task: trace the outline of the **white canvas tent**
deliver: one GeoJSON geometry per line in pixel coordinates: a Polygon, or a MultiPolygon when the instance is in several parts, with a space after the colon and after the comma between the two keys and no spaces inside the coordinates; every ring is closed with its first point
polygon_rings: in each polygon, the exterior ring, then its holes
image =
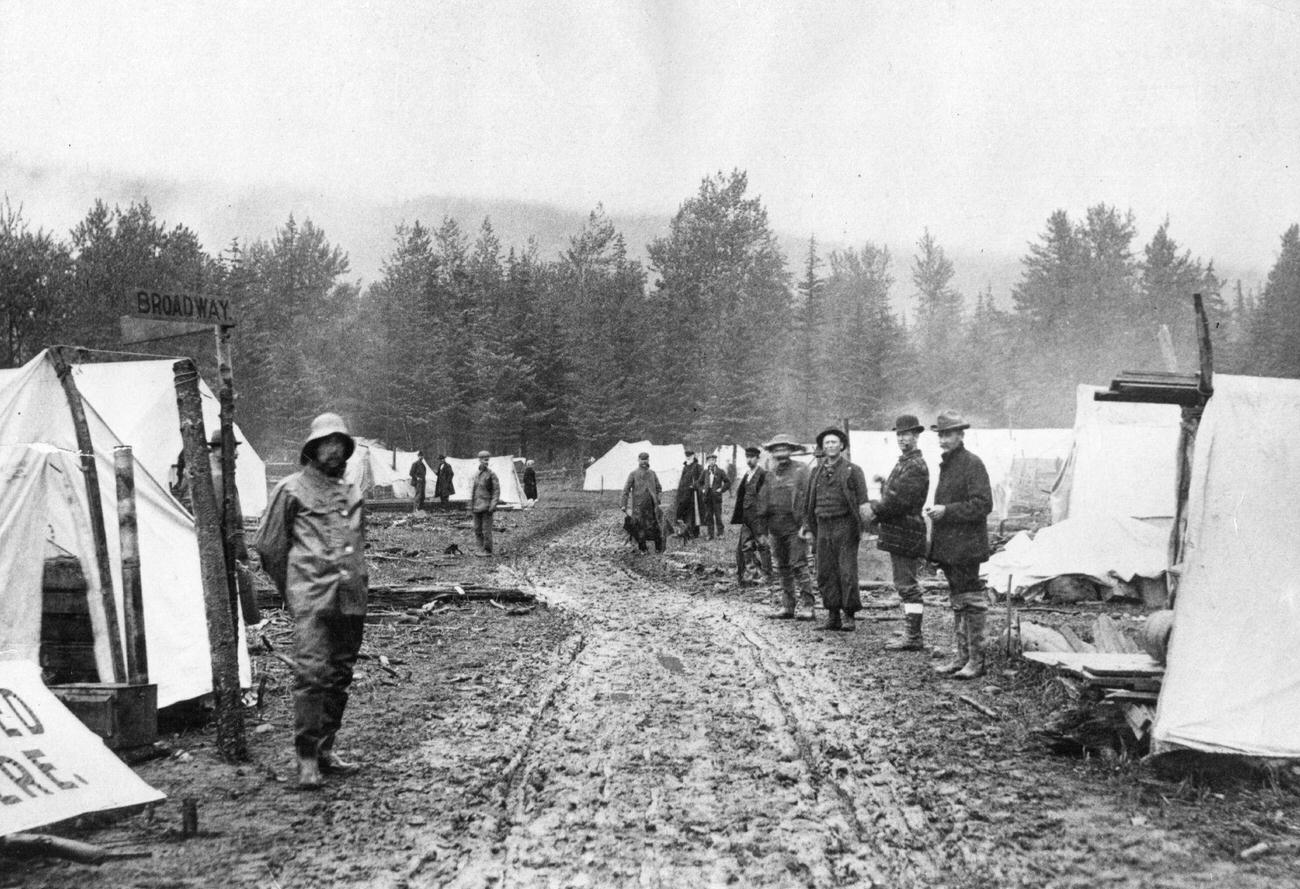
{"type": "MultiPolygon", "coordinates": [[[[182,447],[171,359],[78,364],[73,366],[73,377],[84,401],[91,405],[122,443],[131,445],[136,458],[161,483],[166,485],[182,447]]],[[[235,423],[235,437],[242,442],[237,451],[236,482],[244,517],[255,518],[264,511],[268,494],[265,464],[235,423]]],[[[199,385],[206,433],[210,435],[219,428],[219,406],[217,397],[200,377],[199,385]]],[[[18,377],[21,370],[0,370],[0,386],[18,377]]]]}
{"type": "Polygon", "coordinates": [[[1291,431],[1300,427],[1300,381],[1217,375],[1196,436],[1191,471],[1183,559],[1166,670],[1152,735],[1156,752],[1182,747],[1210,752],[1272,757],[1300,757],[1300,544],[1300,448],[1291,431]]]}
{"type": "Polygon", "coordinates": [[[1152,520],[1168,530],[1175,508],[1177,456],[1181,416],[1179,407],[1171,405],[1095,401],[1093,395],[1103,389],[1081,384],[1076,392],[1076,416],[1069,456],[1051,494],[1053,523],[1081,516],[1118,516],[1152,520]]]}
{"type": "Polygon", "coordinates": [[[638,453],[645,452],[650,454],[650,467],[656,474],[664,491],[674,491],[678,486],[685,457],[685,450],[682,444],[654,445],[648,441],[628,442],[621,440],[586,469],[584,477],[584,491],[621,491],[630,473],[638,466],[638,453]]]}
{"type": "MultiPolygon", "coordinates": [[[[416,452],[390,449],[371,439],[358,438],[356,448],[347,465],[346,480],[358,485],[364,494],[377,486],[390,487],[395,499],[413,499],[414,491],[410,483],[410,468],[417,458],[416,452]]],[[[489,459],[489,467],[498,477],[501,487],[501,506],[509,508],[522,508],[524,503],[523,488],[519,478],[515,459],[510,456],[495,456],[489,459]]],[[[448,501],[460,503],[469,501],[473,479],[478,471],[478,458],[459,458],[449,457],[445,460],[453,472],[453,493],[448,501]]],[[[426,460],[426,500],[433,499],[434,472],[432,464],[426,460]]]]}
{"type": "MultiPolygon", "coordinates": [[[[494,456],[489,459],[489,467],[498,477],[501,488],[501,505],[512,508],[522,508],[525,501],[522,485],[516,471],[516,464],[511,456],[494,456]]],[[[469,502],[474,476],[478,473],[479,461],[475,458],[459,458],[447,457],[446,461],[453,471],[453,492],[450,502],[469,502]]],[[[428,471],[427,496],[432,497],[433,472],[431,465],[428,471]]]]}
{"type": "MultiPolygon", "coordinates": [[[[36,661],[39,649],[44,559],[50,548],[77,556],[87,579],[89,603],[96,636],[96,658],[103,677],[111,675],[104,615],[99,605],[101,584],[91,539],[85,482],[80,466],[76,437],[66,396],[47,353],[42,353],[22,368],[0,379],[0,650],[36,661]]],[[[164,706],[211,692],[211,668],[197,544],[192,518],[139,458],[134,467],[146,638],[150,680],[158,685],[158,705],[164,706]]],[[[123,443],[88,399],[82,399],[95,452],[113,582],[122,627],[121,555],[117,521],[113,448],[123,443]]],[[[251,683],[249,663],[241,632],[239,652],[242,684],[251,683]]]]}
{"type": "MultiPolygon", "coordinates": [[[[988,471],[994,499],[993,514],[1000,519],[1006,518],[1016,495],[1014,469],[1019,460],[1065,460],[1071,440],[1071,429],[985,429],[971,428],[965,432],[965,445],[973,453],[980,457],[988,471]]],[[[873,495],[878,497],[879,485],[871,481],[876,476],[887,477],[899,457],[897,434],[892,431],[850,431],[850,457],[854,463],[862,467],[873,495]]],[[[930,470],[930,489],[926,500],[932,501],[939,474],[941,452],[936,435],[928,431],[921,435],[918,444],[930,470]]]]}

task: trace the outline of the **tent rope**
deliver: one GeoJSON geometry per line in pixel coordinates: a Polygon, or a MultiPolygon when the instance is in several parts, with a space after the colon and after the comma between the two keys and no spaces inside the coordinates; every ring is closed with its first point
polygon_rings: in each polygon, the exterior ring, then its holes
{"type": "Polygon", "coordinates": [[[57,345],[49,347],[64,349],[74,353],[92,353],[100,355],[115,356],[156,360],[181,360],[187,357],[178,355],[165,355],[150,353],[142,353],[119,350],[102,349],[71,345],[57,345]]]}

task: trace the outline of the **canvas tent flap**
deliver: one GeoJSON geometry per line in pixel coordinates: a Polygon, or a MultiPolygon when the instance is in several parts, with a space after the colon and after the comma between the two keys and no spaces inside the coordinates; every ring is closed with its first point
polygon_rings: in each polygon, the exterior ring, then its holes
{"type": "Polygon", "coordinates": [[[1116,516],[1094,516],[1071,519],[1040,529],[1031,541],[1027,533],[1017,534],[1003,551],[992,555],[981,570],[995,586],[1002,590],[1008,577],[1014,577],[1014,585],[1029,585],[1051,578],[1069,574],[1087,575],[1102,583],[1110,583],[1113,577],[1128,581],[1136,577],[1157,578],[1167,569],[1168,533],[1163,528],[1135,519],[1116,516]]]}
{"type": "Polygon", "coordinates": [[[1156,752],[1182,747],[1211,752],[1271,757],[1300,757],[1300,545],[1300,446],[1290,431],[1300,427],[1300,381],[1218,375],[1197,433],[1192,464],[1183,560],[1166,671],[1153,731],[1156,752]]]}
{"type": "MultiPolygon", "coordinates": [[[[158,685],[158,702],[161,707],[209,693],[212,676],[197,541],[192,518],[137,458],[135,462],[136,499],[147,646],[151,681],[158,685]]],[[[59,547],[77,556],[92,586],[99,582],[94,551],[87,539],[89,518],[75,432],[64,392],[47,354],[43,353],[0,383],[0,445],[9,446],[17,454],[26,449],[45,454],[42,484],[26,479],[28,501],[37,489],[45,495],[46,522],[41,534],[59,547]],[[57,471],[66,482],[54,483],[51,471],[57,471]],[[62,453],[56,461],[50,454],[54,450],[62,453]]],[[[116,515],[116,490],[113,447],[122,444],[88,399],[83,399],[99,477],[100,494],[106,513],[105,530],[121,628],[122,616],[121,552],[116,515]]],[[[10,550],[6,539],[2,596],[34,599],[40,608],[42,576],[25,561],[21,567],[12,559],[27,559],[42,567],[44,546],[25,551],[10,550]]],[[[241,683],[251,683],[251,672],[242,632],[238,634],[241,683]]],[[[107,644],[102,618],[95,624],[97,657],[103,671],[107,644]]],[[[12,638],[15,647],[39,645],[39,623],[35,634],[12,638]]],[[[0,477],[4,497],[21,497],[23,492],[6,493],[13,483],[8,477],[0,477]]],[[[13,608],[31,609],[30,603],[13,608]]],[[[29,456],[10,460],[34,460],[29,456]]]]}
{"type": "Polygon", "coordinates": [[[1172,519],[1175,505],[1177,456],[1181,422],[1181,409],[1173,405],[1095,401],[1094,394],[1106,390],[1082,384],[1076,389],[1076,419],[1068,459],[1052,490],[1051,501],[1053,523],[1076,517],[1105,515],[1172,519]]]}
{"type": "MultiPolygon", "coordinates": [[[[166,489],[170,471],[182,449],[172,360],[131,361],[77,364],[73,366],[74,380],[84,400],[92,405],[120,441],[131,446],[138,462],[166,489]]],[[[236,453],[236,484],[243,513],[248,518],[257,518],[266,508],[268,492],[265,465],[236,423],[234,429],[235,438],[242,442],[236,453]]],[[[219,400],[201,377],[199,383],[205,433],[211,435],[220,427],[219,400]]]]}
{"type": "MultiPolygon", "coordinates": [[[[497,456],[489,458],[489,468],[497,475],[501,488],[501,504],[509,507],[522,508],[524,501],[522,486],[517,474],[514,460],[508,456],[497,456]]],[[[464,459],[448,457],[446,461],[453,471],[453,494],[450,499],[453,502],[469,502],[474,476],[478,473],[479,463],[477,459],[469,458],[464,459]]],[[[433,477],[432,467],[429,467],[429,479],[433,477]]]]}

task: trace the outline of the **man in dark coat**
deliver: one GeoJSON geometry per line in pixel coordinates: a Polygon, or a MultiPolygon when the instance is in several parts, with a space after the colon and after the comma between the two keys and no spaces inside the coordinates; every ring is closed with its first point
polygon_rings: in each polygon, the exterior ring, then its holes
{"type": "Polygon", "coordinates": [[[745,577],[746,555],[751,552],[757,552],[765,581],[771,581],[771,555],[767,540],[766,507],[766,471],[759,464],[761,449],[749,446],[745,449],[748,470],[738,486],[731,523],[741,525],[736,554],[737,577],[738,585],[747,586],[745,577]]]}
{"type": "Polygon", "coordinates": [[[663,552],[665,544],[660,519],[660,502],[662,488],[656,473],[650,467],[650,455],[643,451],[638,456],[638,467],[630,473],[622,492],[620,506],[626,517],[625,527],[636,540],[640,552],[647,552],[646,541],[653,540],[657,552],[663,552]]]}
{"type": "Polygon", "coordinates": [[[851,463],[843,454],[848,441],[847,433],[831,427],[817,436],[817,445],[825,454],[811,469],[801,536],[815,544],[818,587],[829,616],[820,629],[854,631],[856,612],[861,608],[857,558],[862,526],[870,517],[866,479],[860,467],[851,463]]]}
{"type": "Polygon", "coordinates": [[[676,498],[675,515],[677,522],[683,526],[682,537],[685,539],[698,538],[700,521],[702,512],[699,500],[699,493],[696,486],[702,471],[693,451],[688,450],[684,452],[686,458],[679,481],[676,498]]]}
{"type": "Polygon", "coordinates": [[[535,467],[535,463],[532,459],[528,459],[525,464],[523,475],[523,479],[524,495],[527,500],[534,501],[538,499],[537,479],[535,467]]]}
{"type": "Polygon", "coordinates": [[[923,601],[917,575],[927,544],[926,526],[921,514],[928,493],[929,483],[928,467],[917,445],[919,435],[925,430],[913,414],[897,417],[895,428],[901,455],[882,486],[882,498],[869,502],[878,532],[877,548],[890,554],[894,585],[902,602],[906,624],[902,639],[885,643],[885,651],[915,651],[924,649],[922,633],[923,601]]]}
{"type": "Polygon", "coordinates": [[[962,679],[976,678],[984,673],[983,636],[988,603],[985,587],[979,576],[979,567],[990,555],[986,516],[992,511],[992,494],[988,474],[981,460],[964,447],[964,432],[969,426],[956,411],[944,411],[931,429],[938,433],[942,450],[940,472],[933,505],[924,511],[933,524],[930,557],[945,573],[955,617],[956,656],[935,668],[936,672],[962,679]]]}
{"type": "Polygon", "coordinates": [[[435,470],[435,481],[434,496],[445,506],[454,492],[453,480],[454,474],[450,466],[446,462],[444,455],[438,455],[435,470]]]}
{"type": "Polygon", "coordinates": [[[417,457],[410,468],[409,475],[415,499],[415,507],[417,511],[423,510],[425,501],[427,469],[424,460],[423,451],[417,451],[417,457]]]}
{"type": "Polygon", "coordinates": [[[722,497],[731,488],[731,480],[726,471],[719,467],[716,455],[708,455],[706,459],[706,465],[695,486],[699,494],[702,512],[702,520],[710,540],[724,535],[722,497]]]}
{"type": "Polygon", "coordinates": [[[493,552],[494,515],[499,505],[501,493],[500,480],[490,466],[491,455],[489,451],[483,450],[478,453],[479,467],[471,485],[469,508],[472,514],[475,537],[482,550],[490,556],[493,552]]]}
{"type": "Polygon", "coordinates": [[[764,517],[772,560],[782,588],[782,603],[780,609],[767,616],[774,619],[813,619],[814,602],[811,577],[809,573],[807,542],[799,535],[809,477],[808,469],[792,459],[794,452],[803,448],[792,436],[783,434],[776,436],[764,446],[776,461],[767,472],[764,487],[764,517]],[[796,615],[796,586],[803,611],[796,615]]]}

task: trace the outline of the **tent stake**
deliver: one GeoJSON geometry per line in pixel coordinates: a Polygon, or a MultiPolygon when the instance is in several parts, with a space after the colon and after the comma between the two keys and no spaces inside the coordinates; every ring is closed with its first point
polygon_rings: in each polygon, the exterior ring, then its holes
{"type": "Polygon", "coordinates": [[[100,578],[100,590],[113,673],[106,681],[121,682],[126,674],[121,634],[106,536],[104,514],[95,455],[81,397],[71,373],[71,368],[60,347],[52,347],[49,352],[69,405],[86,486],[97,568],[100,578]]]}
{"type": "Polygon", "coordinates": [[[122,570],[124,626],[127,640],[126,653],[127,681],[134,686],[148,684],[148,665],[142,592],[140,558],[133,464],[133,452],[131,446],[116,446],[114,453],[122,570]]]}
{"type": "Polygon", "coordinates": [[[240,693],[237,638],[225,565],[224,550],[204,430],[197,369],[190,358],[173,363],[174,382],[199,551],[211,661],[213,694],[218,752],[228,761],[247,760],[247,745],[240,693]]]}

